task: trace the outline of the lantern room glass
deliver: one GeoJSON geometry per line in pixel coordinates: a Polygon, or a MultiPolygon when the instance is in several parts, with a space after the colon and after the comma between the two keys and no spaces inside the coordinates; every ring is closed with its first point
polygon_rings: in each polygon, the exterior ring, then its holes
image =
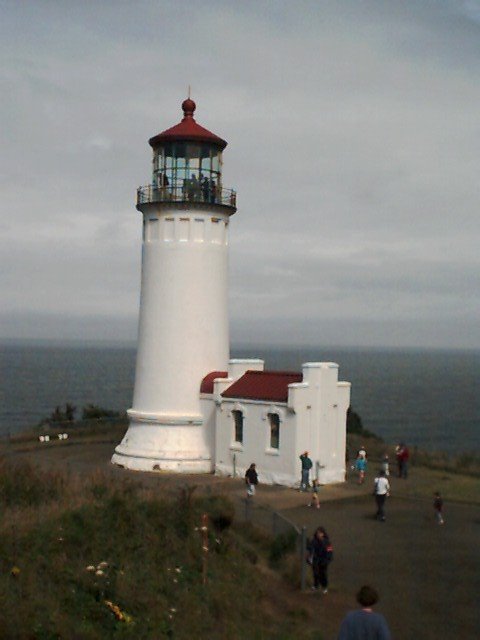
{"type": "Polygon", "coordinates": [[[166,195],[170,194],[175,200],[193,200],[207,202],[215,202],[221,197],[222,187],[221,181],[222,161],[222,152],[214,145],[206,143],[179,142],[167,143],[154,150],[153,167],[153,186],[164,191],[166,195]]]}

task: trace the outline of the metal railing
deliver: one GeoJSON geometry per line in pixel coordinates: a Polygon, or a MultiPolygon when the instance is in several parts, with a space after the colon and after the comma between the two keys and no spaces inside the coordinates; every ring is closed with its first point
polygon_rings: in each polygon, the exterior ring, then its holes
{"type": "Polygon", "coordinates": [[[154,185],[141,186],[137,190],[137,205],[152,203],[181,203],[201,203],[219,205],[236,208],[236,192],[232,189],[223,189],[213,188],[203,189],[199,187],[194,188],[182,186],[168,186],[158,187],[154,185]]]}

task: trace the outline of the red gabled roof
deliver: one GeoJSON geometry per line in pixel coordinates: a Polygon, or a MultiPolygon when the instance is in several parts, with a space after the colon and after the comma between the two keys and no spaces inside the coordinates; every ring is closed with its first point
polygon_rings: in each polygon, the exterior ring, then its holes
{"type": "Polygon", "coordinates": [[[302,382],[303,378],[302,373],[279,371],[257,371],[249,370],[222,393],[222,397],[270,401],[275,402],[287,402],[288,398],[288,385],[294,383],[302,382]]]}
{"type": "Polygon", "coordinates": [[[206,375],[201,382],[200,393],[212,394],[214,385],[213,383],[216,378],[224,378],[228,377],[228,372],[224,371],[213,371],[206,375]]]}
{"type": "Polygon", "coordinates": [[[178,141],[194,141],[211,143],[223,149],[227,146],[227,142],[213,133],[196,123],[193,114],[196,108],[195,101],[188,99],[182,103],[182,107],[184,114],[182,121],[176,125],[156,135],[149,140],[149,144],[154,148],[166,142],[178,141]]]}

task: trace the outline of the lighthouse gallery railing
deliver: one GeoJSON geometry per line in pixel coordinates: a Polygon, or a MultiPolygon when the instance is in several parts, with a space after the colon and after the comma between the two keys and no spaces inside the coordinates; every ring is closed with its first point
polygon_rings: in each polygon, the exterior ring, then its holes
{"type": "Polygon", "coordinates": [[[154,185],[141,186],[137,190],[137,205],[143,204],[167,202],[197,202],[227,206],[232,207],[236,207],[236,192],[230,189],[198,190],[187,189],[183,186],[177,187],[172,186],[158,187],[154,185]]]}

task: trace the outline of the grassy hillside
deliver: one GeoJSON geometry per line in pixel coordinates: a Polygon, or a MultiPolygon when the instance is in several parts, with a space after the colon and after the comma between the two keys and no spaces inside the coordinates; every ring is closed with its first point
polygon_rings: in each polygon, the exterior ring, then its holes
{"type": "Polygon", "coordinates": [[[173,500],[164,499],[154,491],[131,482],[119,482],[98,474],[84,479],[62,472],[43,471],[25,463],[14,466],[4,461],[0,467],[0,503],[2,511],[0,530],[0,638],[61,638],[97,639],[112,638],[230,638],[321,638],[319,634],[308,632],[283,603],[267,603],[271,583],[266,583],[261,559],[232,524],[233,505],[223,496],[197,497],[186,488],[173,500]],[[208,552],[203,551],[205,540],[201,525],[203,513],[208,514],[208,552]]]}

